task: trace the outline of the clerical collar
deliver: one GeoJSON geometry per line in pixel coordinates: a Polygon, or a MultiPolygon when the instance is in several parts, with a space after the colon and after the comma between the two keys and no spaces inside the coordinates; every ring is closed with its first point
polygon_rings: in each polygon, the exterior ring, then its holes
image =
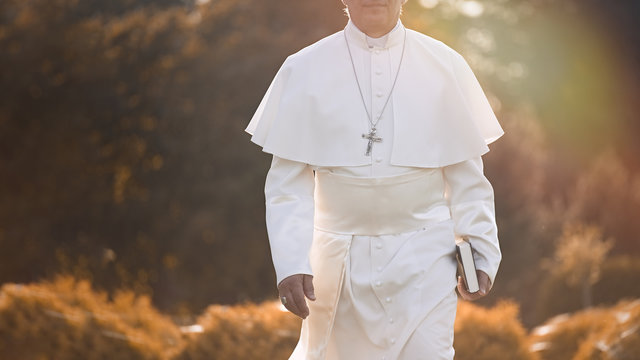
{"type": "Polygon", "coordinates": [[[388,48],[402,44],[404,37],[404,26],[399,18],[395,27],[391,31],[379,38],[374,38],[370,37],[363,32],[349,19],[349,20],[344,30],[349,39],[350,43],[366,49],[370,49],[372,45],[375,48],[388,48]]]}

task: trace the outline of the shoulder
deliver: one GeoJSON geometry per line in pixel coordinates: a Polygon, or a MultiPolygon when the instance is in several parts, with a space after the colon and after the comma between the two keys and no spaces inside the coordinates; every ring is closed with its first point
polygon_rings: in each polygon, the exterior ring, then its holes
{"type": "Polygon", "coordinates": [[[464,59],[461,54],[449,45],[442,41],[420,32],[411,29],[407,29],[407,35],[415,45],[428,51],[434,55],[447,61],[456,62],[464,59]]]}

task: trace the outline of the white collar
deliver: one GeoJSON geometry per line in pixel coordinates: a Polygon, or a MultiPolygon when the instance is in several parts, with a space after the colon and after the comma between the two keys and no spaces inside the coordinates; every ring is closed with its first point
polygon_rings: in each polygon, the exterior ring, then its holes
{"type": "Polygon", "coordinates": [[[349,20],[344,30],[350,42],[365,49],[369,49],[372,47],[385,49],[402,44],[404,37],[404,26],[399,18],[395,27],[391,31],[379,38],[373,38],[362,32],[349,18],[349,20]]]}

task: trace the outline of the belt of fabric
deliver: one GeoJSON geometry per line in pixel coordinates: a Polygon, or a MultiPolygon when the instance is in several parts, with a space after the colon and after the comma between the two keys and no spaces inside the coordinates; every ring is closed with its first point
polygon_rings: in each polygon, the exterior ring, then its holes
{"type": "Polygon", "coordinates": [[[314,225],[316,229],[340,234],[361,235],[376,235],[395,234],[415,230],[434,222],[445,220],[451,217],[444,195],[445,183],[441,169],[422,169],[395,176],[375,178],[363,178],[340,175],[331,172],[317,171],[315,178],[315,202],[314,225]]]}

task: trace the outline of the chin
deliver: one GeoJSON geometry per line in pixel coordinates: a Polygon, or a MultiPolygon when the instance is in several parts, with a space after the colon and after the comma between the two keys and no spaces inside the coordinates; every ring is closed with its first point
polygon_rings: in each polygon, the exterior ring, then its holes
{"type": "Polygon", "coordinates": [[[388,20],[388,15],[386,11],[373,11],[368,13],[364,16],[367,20],[367,22],[372,23],[383,24],[387,22],[388,20]]]}

